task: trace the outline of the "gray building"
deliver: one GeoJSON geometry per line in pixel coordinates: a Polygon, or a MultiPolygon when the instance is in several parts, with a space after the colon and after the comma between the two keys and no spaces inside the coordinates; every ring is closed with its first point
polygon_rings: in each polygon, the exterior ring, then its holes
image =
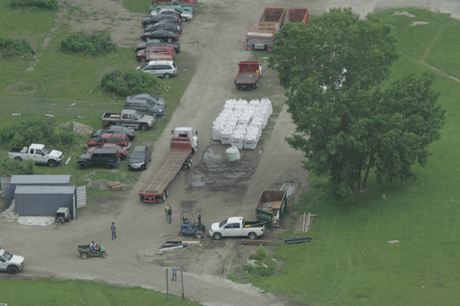
{"type": "Polygon", "coordinates": [[[17,186],[71,186],[71,175],[12,175],[9,184],[6,189],[6,207],[10,207],[9,206],[14,197],[15,191],[17,186]]]}
{"type": "Polygon", "coordinates": [[[77,204],[76,187],[74,186],[17,186],[15,193],[15,212],[22,216],[54,216],[59,207],[68,207],[71,215],[75,218],[77,204]]]}

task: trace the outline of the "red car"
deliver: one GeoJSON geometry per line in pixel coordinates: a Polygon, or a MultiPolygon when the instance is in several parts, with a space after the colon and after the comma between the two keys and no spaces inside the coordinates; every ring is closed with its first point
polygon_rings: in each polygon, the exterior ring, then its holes
{"type": "Polygon", "coordinates": [[[131,144],[129,138],[127,134],[121,133],[105,133],[98,137],[93,138],[87,141],[84,148],[88,149],[88,148],[102,145],[107,144],[115,144],[123,147],[127,147],[127,149],[129,149],[131,144]]]}
{"type": "Polygon", "coordinates": [[[119,145],[115,144],[105,144],[95,147],[91,147],[85,152],[88,154],[92,154],[95,149],[98,148],[110,148],[117,149],[118,154],[121,160],[124,160],[127,156],[127,147],[123,147],[119,145]]]}

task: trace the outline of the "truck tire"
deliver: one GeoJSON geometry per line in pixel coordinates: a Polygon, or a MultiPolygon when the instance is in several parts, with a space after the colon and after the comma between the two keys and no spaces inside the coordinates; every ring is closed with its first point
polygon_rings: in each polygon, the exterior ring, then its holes
{"type": "Polygon", "coordinates": [[[106,168],[110,170],[114,169],[115,168],[115,164],[111,162],[110,162],[106,164],[106,168]]]}
{"type": "Polygon", "coordinates": [[[102,252],[101,255],[104,259],[105,258],[107,257],[107,253],[106,252],[102,252]]]}
{"type": "Polygon", "coordinates": [[[160,203],[160,204],[165,202],[166,198],[165,192],[164,191],[161,197],[161,198],[158,199],[157,202],[160,203]]]}
{"type": "Polygon", "coordinates": [[[248,234],[248,238],[252,240],[255,240],[257,238],[257,234],[253,232],[251,232],[248,234]]]}
{"type": "Polygon", "coordinates": [[[9,274],[15,275],[16,274],[20,271],[19,270],[16,266],[9,266],[7,270],[9,274]]]}
{"type": "Polygon", "coordinates": [[[246,50],[248,51],[252,51],[253,49],[253,45],[246,45],[246,50]]]}
{"type": "Polygon", "coordinates": [[[13,159],[19,162],[23,161],[22,160],[22,158],[18,156],[17,156],[13,159]]]}
{"type": "Polygon", "coordinates": [[[273,51],[273,47],[269,46],[267,46],[267,50],[268,52],[272,52],[273,51]]]}
{"type": "Polygon", "coordinates": [[[146,57],[142,57],[141,56],[140,61],[144,63],[145,61],[146,63],[146,57]]]}
{"type": "Polygon", "coordinates": [[[167,189],[165,190],[166,198],[170,197],[169,196],[169,189],[167,189]]]}
{"type": "Polygon", "coordinates": [[[258,82],[256,82],[256,83],[251,85],[252,90],[253,89],[257,89],[258,87],[258,82]]]}
{"type": "Polygon", "coordinates": [[[88,165],[84,162],[83,162],[79,164],[79,169],[82,170],[86,170],[88,167],[88,165]]]}
{"type": "Polygon", "coordinates": [[[148,127],[146,124],[141,124],[140,126],[140,130],[145,131],[147,131],[148,127]]]}
{"type": "Polygon", "coordinates": [[[86,253],[81,253],[81,257],[82,259],[86,259],[88,256],[88,254],[86,253]]]}
{"type": "Polygon", "coordinates": [[[240,84],[236,84],[236,87],[239,91],[242,87],[242,85],[240,84]]]}
{"type": "Polygon", "coordinates": [[[51,160],[48,161],[48,166],[52,168],[55,167],[56,167],[57,163],[55,162],[57,161],[51,160]]]}
{"type": "Polygon", "coordinates": [[[195,234],[195,235],[197,239],[202,239],[204,236],[202,232],[200,231],[195,234]]]}
{"type": "Polygon", "coordinates": [[[140,202],[142,202],[143,204],[144,200],[144,196],[140,196],[140,202]]]}
{"type": "Polygon", "coordinates": [[[213,237],[215,240],[219,240],[222,239],[222,235],[219,233],[215,233],[214,232],[213,237]]]}

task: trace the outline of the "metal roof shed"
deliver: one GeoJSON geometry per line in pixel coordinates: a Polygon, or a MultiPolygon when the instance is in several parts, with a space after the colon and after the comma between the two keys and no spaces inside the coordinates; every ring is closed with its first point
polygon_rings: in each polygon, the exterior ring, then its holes
{"type": "Polygon", "coordinates": [[[75,218],[76,210],[76,186],[17,186],[15,193],[15,212],[22,216],[54,216],[59,207],[68,207],[73,218],[75,218]]]}
{"type": "Polygon", "coordinates": [[[6,189],[6,203],[8,207],[11,202],[14,198],[16,186],[51,186],[71,186],[71,175],[12,175],[8,186],[6,189]]]}

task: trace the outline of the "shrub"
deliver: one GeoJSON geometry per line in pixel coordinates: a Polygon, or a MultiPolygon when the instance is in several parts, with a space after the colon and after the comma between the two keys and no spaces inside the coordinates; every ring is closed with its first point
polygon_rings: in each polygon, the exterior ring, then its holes
{"type": "Polygon", "coordinates": [[[135,94],[139,92],[148,91],[157,88],[158,84],[158,79],[156,76],[137,70],[133,68],[129,68],[124,70],[117,69],[104,75],[101,81],[101,86],[106,88],[110,92],[112,92],[120,96],[126,96],[131,94],[135,94]]]}
{"type": "Polygon", "coordinates": [[[19,162],[15,160],[7,158],[6,159],[0,160],[0,176],[5,177],[3,176],[20,175],[35,174],[38,172],[34,162],[33,160],[26,160],[19,162]]]}
{"type": "Polygon", "coordinates": [[[10,0],[10,5],[13,6],[17,7],[32,6],[40,7],[41,8],[53,10],[58,8],[58,1],[56,0],[10,0]]]}
{"type": "Polygon", "coordinates": [[[34,53],[28,41],[24,39],[19,40],[15,40],[8,38],[1,38],[0,36],[0,52],[2,57],[8,59],[21,56],[29,55],[32,53],[34,53]]]}
{"type": "Polygon", "coordinates": [[[261,261],[265,259],[268,255],[267,252],[264,247],[260,244],[256,252],[256,254],[251,254],[249,258],[249,259],[261,261]]]}
{"type": "Polygon", "coordinates": [[[90,34],[84,31],[80,31],[82,32],[72,33],[68,37],[61,41],[61,50],[75,53],[84,54],[90,54],[94,56],[105,54],[117,51],[117,46],[113,41],[111,37],[110,33],[103,31],[96,31],[90,34]]]}
{"type": "Polygon", "coordinates": [[[14,146],[28,146],[32,143],[41,143],[50,146],[60,144],[66,145],[67,146],[75,144],[77,140],[72,126],[68,127],[57,128],[54,120],[33,119],[26,121],[2,126],[0,129],[0,143],[7,148],[14,146]]]}

